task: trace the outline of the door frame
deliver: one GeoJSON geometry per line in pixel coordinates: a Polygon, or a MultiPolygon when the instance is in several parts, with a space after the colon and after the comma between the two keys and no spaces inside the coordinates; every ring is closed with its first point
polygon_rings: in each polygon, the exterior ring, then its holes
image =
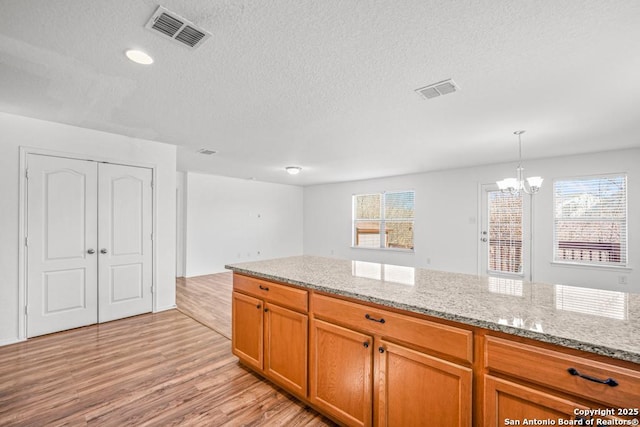
{"type": "MultiPolygon", "coordinates": [[[[505,273],[493,273],[492,276],[503,276],[523,280],[533,281],[533,206],[534,198],[524,192],[523,196],[523,230],[522,234],[523,240],[522,254],[523,260],[523,274],[505,273]]],[[[483,231],[488,212],[485,212],[485,202],[488,192],[497,190],[497,185],[494,183],[478,183],[478,199],[477,246],[478,250],[477,255],[477,271],[479,276],[487,276],[488,274],[486,267],[483,262],[483,251],[487,250],[488,245],[481,241],[483,231]]]]}
{"type": "Polygon", "coordinates": [[[27,146],[19,146],[19,220],[17,248],[18,258],[18,341],[24,341],[27,337],[27,315],[26,311],[27,279],[26,247],[27,207],[27,182],[26,175],[28,155],[32,154],[66,158],[78,160],[91,161],[99,163],[109,163],[128,166],[148,168],[152,170],[152,257],[151,261],[152,281],[152,312],[157,312],[157,285],[156,281],[157,253],[157,232],[156,228],[157,220],[157,197],[156,190],[157,165],[152,163],[135,162],[90,154],[85,154],[53,150],[27,146]]]}

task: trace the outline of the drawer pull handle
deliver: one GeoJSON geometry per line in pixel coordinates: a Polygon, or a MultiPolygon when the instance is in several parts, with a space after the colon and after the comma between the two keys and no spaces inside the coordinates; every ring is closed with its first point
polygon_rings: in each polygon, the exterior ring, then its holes
{"type": "Polygon", "coordinates": [[[259,285],[259,287],[260,289],[265,291],[269,291],[269,287],[265,287],[261,285],[259,285]]]}
{"type": "Polygon", "coordinates": [[[385,323],[385,319],[383,318],[377,319],[373,317],[372,318],[369,314],[365,314],[365,318],[368,320],[374,321],[383,324],[385,323]]]}
{"type": "Polygon", "coordinates": [[[605,384],[609,386],[614,387],[619,385],[617,381],[612,378],[609,378],[605,380],[599,379],[588,375],[582,374],[577,370],[574,368],[568,368],[567,370],[570,374],[574,376],[578,376],[587,380],[598,383],[605,384]]]}

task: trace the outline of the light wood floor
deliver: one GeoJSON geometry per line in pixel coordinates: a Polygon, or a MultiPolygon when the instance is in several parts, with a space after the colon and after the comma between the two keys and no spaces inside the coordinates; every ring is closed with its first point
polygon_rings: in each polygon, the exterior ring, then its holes
{"type": "Polygon", "coordinates": [[[176,303],[179,310],[231,340],[231,308],[233,280],[231,272],[222,273],[200,276],[186,279],[181,277],[176,280],[176,303]]]}
{"type": "Polygon", "coordinates": [[[0,347],[0,426],[269,426],[325,426],[333,424],[241,366],[231,353],[228,339],[177,310],[154,313],[34,338],[21,343],[0,347]]]}

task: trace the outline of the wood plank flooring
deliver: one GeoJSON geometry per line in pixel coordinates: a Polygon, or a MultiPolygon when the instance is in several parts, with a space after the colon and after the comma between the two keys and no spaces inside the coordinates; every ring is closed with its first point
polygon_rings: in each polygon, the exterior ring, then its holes
{"type": "Polygon", "coordinates": [[[231,272],[226,272],[189,278],[176,278],[176,303],[179,310],[231,340],[231,313],[233,277],[231,272]]]}
{"type": "Polygon", "coordinates": [[[67,331],[31,339],[25,342],[0,347],[0,426],[271,426],[330,426],[331,422],[241,366],[230,352],[230,340],[176,310],[170,310],[67,331]]]}

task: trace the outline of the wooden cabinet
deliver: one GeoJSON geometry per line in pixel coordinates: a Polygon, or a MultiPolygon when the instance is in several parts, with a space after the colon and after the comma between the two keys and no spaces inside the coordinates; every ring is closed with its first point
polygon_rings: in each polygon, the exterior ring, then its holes
{"type": "Polygon", "coordinates": [[[372,413],[372,400],[373,338],[368,335],[321,320],[314,319],[311,323],[310,340],[310,401],[319,409],[348,425],[357,426],[366,426],[371,425],[372,413]]]}
{"type": "Polygon", "coordinates": [[[486,335],[484,342],[484,363],[487,373],[484,377],[484,418],[486,426],[510,425],[507,420],[520,420],[529,419],[540,420],[579,419],[616,419],[617,414],[616,407],[637,410],[640,393],[640,372],[549,349],[486,335]],[[593,414],[588,411],[596,409],[609,410],[593,414]],[[497,379],[496,374],[505,377],[497,379]]]}
{"type": "Polygon", "coordinates": [[[380,426],[399,426],[422,425],[450,427],[457,426],[470,426],[472,421],[472,369],[428,353],[434,352],[463,360],[471,359],[471,332],[396,313],[313,293],[311,299],[311,340],[310,399],[315,406],[347,425],[365,426],[374,424],[380,426]]]}
{"type": "Polygon", "coordinates": [[[568,399],[560,397],[509,381],[486,375],[484,381],[484,426],[489,427],[511,425],[524,422],[524,420],[552,420],[557,423],[559,419],[572,420],[578,416],[573,412],[577,409],[588,409],[584,406],[568,399]]]}
{"type": "Polygon", "coordinates": [[[308,317],[306,312],[308,295],[306,291],[242,276],[234,275],[234,290],[232,298],[232,352],[246,365],[253,368],[289,391],[301,397],[307,397],[308,317]]]}
{"type": "Polygon", "coordinates": [[[412,426],[427,425],[435,427],[470,426],[472,409],[472,369],[393,343],[382,340],[377,350],[379,387],[376,418],[378,426],[412,426]]]}
{"type": "Polygon", "coordinates": [[[301,396],[307,396],[307,369],[308,341],[307,337],[308,325],[308,316],[279,306],[271,303],[266,303],[264,349],[264,371],[267,376],[280,384],[287,389],[301,396]]]}
{"type": "Polygon", "coordinates": [[[232,299],[232,345],[233,353],[238,357],[246,364],[260,370],[263,370],[263,339],[264,335],[263,318],[263,301],[259,299],[236,292],[233,292],[232,299]]]}
{"type": "Polygon", "coordinates": [[[560,425],[559,420],[586,419],[585,425],[598,425],[595,420],[640,419],[637,413],[640,393],[640,369],[637,364],[623,362],[557,346],[476,327],[395,310],[234,273],[232,349],[243,363],[294,394],[326,415],[347,426],[471,426],[540,425],[535,423],[550,420],[546,425],[560,425]],[[616,407],[631,411],[626,418],[617,414],[616,407]]]}

